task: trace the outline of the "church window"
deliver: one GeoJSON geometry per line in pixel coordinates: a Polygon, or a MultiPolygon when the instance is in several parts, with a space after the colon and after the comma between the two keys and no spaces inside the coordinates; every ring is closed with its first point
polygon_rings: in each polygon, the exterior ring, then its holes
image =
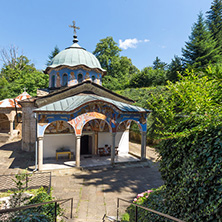
{"type": "Polygon", "coordinates": [[[92,78],[92,82],[95,82],[95,76],[93,74],[92,78]]]}
{"type": "Polygon", "coordinates": [[[83,80],[83,76],[80,72],[80,74],[78,74],[78,83],[81,83],[83,80]]]}
{"type": "Polygon", "coordinates": [[[62,79],[62,86],[67,86],[68,84],[68,75],[67,74],[63,74],[62,79]]]}
{"type": "Polygon", "coordinates": [[[52,75],[51,80],[51,87],[54,88],[55,86],[55,75],[52,75]]]}

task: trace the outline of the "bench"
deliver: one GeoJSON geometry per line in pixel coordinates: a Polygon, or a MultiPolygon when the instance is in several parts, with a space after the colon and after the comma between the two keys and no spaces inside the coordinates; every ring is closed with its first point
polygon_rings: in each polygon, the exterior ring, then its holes
{"type": "Polygon", "coordinates": [[[68,157],[70,161],[73,154],[73,152],[69,151],[56,151],[56,160],[58,160],[58,156],[61,155],[62,155],[68,154],[68,157]]]}
{"type": "MultiPolygon", "coordinates": [[[[111,147],[101,147],[99,148],[98,149],[98,154],[101,156],[110,156],[111,154],[111,147]]],[[[115,147],[115,155],[118,155],[118,147],[115,147]]]]}

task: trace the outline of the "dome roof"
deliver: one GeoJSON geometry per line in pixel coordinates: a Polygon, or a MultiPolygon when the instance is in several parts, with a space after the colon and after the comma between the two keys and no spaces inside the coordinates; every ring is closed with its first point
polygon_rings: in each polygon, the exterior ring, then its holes
{"type": "Polygon", "coordinates": [[[95,69],[95,68],[99,69],[103,72],[105,72],[105,70],[101,67],[100,63],[96,57],[91,53],[87,51],[76,43],[74,43],[74,44],[57,54],[53,59],[51,65],[47,67],[47,69],[51,68],[55,68],[59,66],[69,66],[71,67],[80,65],[84,65],[88,67],[89,68],[95,69]]]}

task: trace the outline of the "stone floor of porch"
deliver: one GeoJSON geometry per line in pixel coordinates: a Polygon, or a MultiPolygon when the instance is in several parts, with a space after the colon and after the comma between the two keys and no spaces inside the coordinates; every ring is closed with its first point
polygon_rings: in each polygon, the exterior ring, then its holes
{"type": "MultiPolygon", "coordinates": [[[[80,167],[86,168],[102,166],[106,166],[111,165],[111,157],[109,156],[99,156],[85,155],[81,155],[80,162],[80,167]]],[[[76,160],[70,160],[62,158],[61,158],[58,160],[54,159],[44,159],[43,164],[43,170],[50,170],[63,169],[67,169],[72,168],[76,166],[75,161],[76,160]]],[[[133,155],[129,154],[117,154],[119,155],[115,156],[115,163],[121,163],[134,162],[138,162],[141,160],[140,159],[133,155]]]]}

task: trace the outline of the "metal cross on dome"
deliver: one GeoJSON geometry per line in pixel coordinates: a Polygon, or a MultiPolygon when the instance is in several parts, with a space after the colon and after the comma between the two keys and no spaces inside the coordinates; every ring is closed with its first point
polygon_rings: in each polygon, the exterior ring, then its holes
{"type": "Polygon", "coordinates": [[[76,25],[75,21],[71,22],[73,23],[73,25],[69,25],[69,27],[74,29],[74,35],[76,35],[76,29],[78,29],[79,31],[80,28],[76,26],[76,25]]]}

